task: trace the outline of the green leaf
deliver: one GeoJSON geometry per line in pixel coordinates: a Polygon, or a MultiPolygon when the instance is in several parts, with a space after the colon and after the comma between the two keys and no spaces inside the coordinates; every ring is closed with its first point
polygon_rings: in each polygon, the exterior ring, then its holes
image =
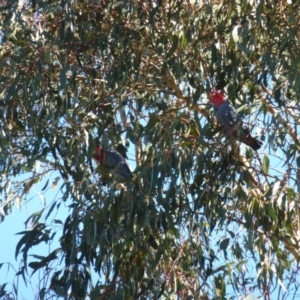
{"type": "Polygon", "coordinates": [[[45,191],[49,183],[49,179],[48,178],[45,184],[41,190],[41,191],[45,191]]]}
{"type": "Polygon", "coordinates": [[[243,105],[238,108],[237,107],[237,112],[241,112],[242,111],[246,108],[248,108],[248,104],[245,104],[243,105]]]}
{"type": "Polygon", "coordinates": [[[263,165],[262,168],[264,173],[267,174],[268,174],[269,170],[269,159],[267,155],[264,155],[263,161],[263,165]]]}
{"type": "Polygon", "coordinates": [[[53,260],[57,259],[57,254],[61,251],[60,248],[58,248],[51,252],[48,256],[44,257],[38,262],[31,262],[27,265],[34,270],[33,271],[31,275],[32,275],[39,269],[44,268],[42,267],[47,267],[49,263],[53,260]]]}
{"type": "Polygon", "coordinates": [[[273,222],[272,228],[274,231],[277,227],[278,222],[278,218],[277,215],[272,205],[270,204],[269,204],[266,206],[267,210],[267,215],[269,215],[272,219],[274,223],[273,222]]]}
{"type": "Polygon", "coordinates": [[[300,155],[299,155],[296,160],[297,166],[300,170],[300,155]]]}
{"type": "Polygon", "coordinates": [[[2,283],[0,287],[0,297],[2,297],[6,295],[7,293],[5,290],[5,288],[7,284],[8,283],[2,283]]]}
{"type": "Polygon", "coordinates": [[[57,201],[54,201],[47,213],[45,217],[45,219],[46,221],[52,212],[57,203],[55,202],[57,201]]]}

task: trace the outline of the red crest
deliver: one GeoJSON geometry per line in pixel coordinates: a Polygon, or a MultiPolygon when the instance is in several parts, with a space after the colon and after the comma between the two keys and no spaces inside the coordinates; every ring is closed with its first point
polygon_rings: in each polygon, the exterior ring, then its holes
{"type": "Polygon", "coordinates": [[[225,101],[225,97],[223,93],[222,92],[217,90],[213,90],[210,96],[210,102],[216,106],[222,105],[226,100],[225,101]]]}
{"type": "Polygon", "coordinates": [[[98,146],[97,148],[96,146],[95,153],[93,156],[93,158],[97,161],[101,162],[102,163],[105,159],[105,155],[106,153],[104,149],[100,146],[98,146]]]}

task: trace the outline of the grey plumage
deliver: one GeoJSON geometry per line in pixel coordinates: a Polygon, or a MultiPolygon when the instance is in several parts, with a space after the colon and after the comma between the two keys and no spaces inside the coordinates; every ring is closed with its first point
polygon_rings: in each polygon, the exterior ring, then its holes
{"type": "Polygon", "coordinates": [[[210,99],[210,101],[215,109],[216,115],[217,120],[219,125],[223,126],[224,131],[227,135],[234,136],[238,140],[244,143],[249,146],[254,150],[258,150],[261,146],[262,142],[251,136],[249,128],[243,122],[242,118],[234,108],[229,102],[225,100],[223,93],[218,91],[214,91],[210,99]]]}
{"type": "Polygon", "coordinates": [[[96,152],[94,155],[94,159],[100,163],[107,165],[110,169],[114,171],[117,176],[121,179],[127,179],[132,177],[132,173],[129,166],[124,158],[118,152],[114,151],[107,151],[100,147],[96,147],[96,152]]]}

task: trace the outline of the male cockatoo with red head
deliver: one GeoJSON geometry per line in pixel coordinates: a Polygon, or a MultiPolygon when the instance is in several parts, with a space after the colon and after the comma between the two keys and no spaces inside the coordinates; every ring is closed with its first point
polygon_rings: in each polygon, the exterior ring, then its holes
{"type": "Polygon", "coordinates": [[[256,137],[251,136],[249,128],[243,122],[241,117],[238,113],[228,101],[222,92],[215,89],[211,94],[210,98],[210,102],[214,108],[216,113],[216,118],[219,125],[223,126],[224,130],[227,135],[232,136],[238,140],[252,148],[253,150],[257,150],[262,146],[262,142],[255,138],[256,137]]]}
{"type": "Polygon", "coordinates": [[[98,146],[93,157],[98,163],[108,165],[120,179],[128,179],[132,177],[132,173],[125,159],[118,152],[114,151],[107,151],[102,148],[102,147],[98,146]]]}

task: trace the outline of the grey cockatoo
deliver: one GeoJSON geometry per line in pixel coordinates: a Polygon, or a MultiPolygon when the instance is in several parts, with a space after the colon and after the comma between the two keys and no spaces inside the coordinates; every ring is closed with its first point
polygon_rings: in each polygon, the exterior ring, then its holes
{"type": "Polygon", "coordinates": [[[210,102],[213,106],[216,112],[216,117],[219,125],[224,126],[224,131],[227,135],[235,137],[238,140],[249,146],[254,150],[258,150],[261,146],[262,142],[255,138],[256,137],[251,136],[249,128],[244,124],[241,117],[229,102],[225,98],[224,94],[220,91],[214,90],[210,97],[210,102]]]}
{"type": "Polygon", "coordinates": [[[132,177],[132,173],[126,161],[118,152],[114,151],[107,151],[102,148],[102,147],[98,146],[93,157],[96,161],[102,164],[109,166],[120,179],[128,179],[132,177]]]}

